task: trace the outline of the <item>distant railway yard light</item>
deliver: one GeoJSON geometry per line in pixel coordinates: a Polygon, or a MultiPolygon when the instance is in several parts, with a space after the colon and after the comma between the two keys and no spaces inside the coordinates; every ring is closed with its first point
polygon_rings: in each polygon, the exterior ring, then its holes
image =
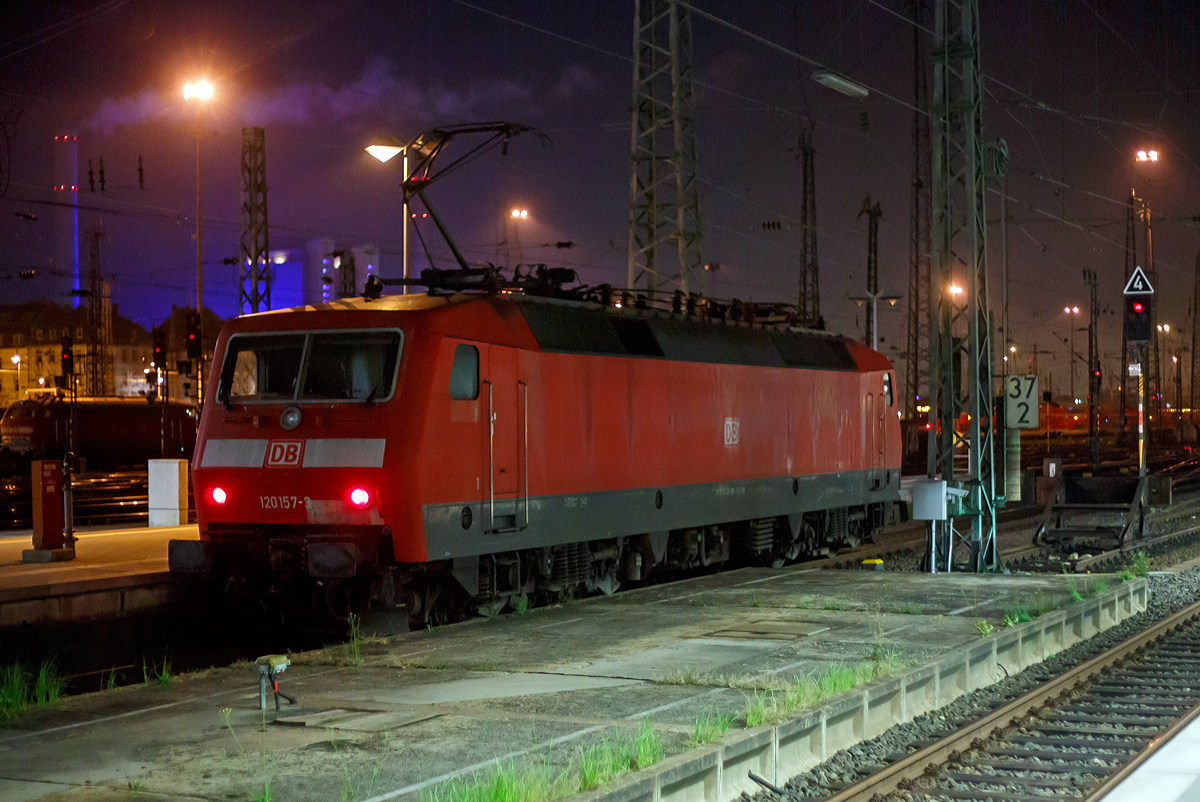
{"type": "Polygon", "coordinates": [[[526,219],[529,213],[527,209],[519,209],[515,208],[511,210],[511,217],[515,219],[526,219]]]}
{"type": "Polygon", "coordinates": [[[1157,150],[1138,150],[1136,153],[1136,160],[1140,162],[1158,162],[1159,154],[1157,150]]]}

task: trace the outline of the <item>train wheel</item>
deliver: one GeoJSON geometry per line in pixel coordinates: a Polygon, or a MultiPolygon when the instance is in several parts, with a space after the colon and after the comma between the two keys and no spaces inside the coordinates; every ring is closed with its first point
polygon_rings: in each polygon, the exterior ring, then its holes
{"type": "Polygon", "coordinates": [[[409,612],[410,627],[415,628],[452,623],[464,620],[467,615],[469,601],[452,579],[442,579],[426,577],[405,582],[403,592],[405,603],[409,612]]]}

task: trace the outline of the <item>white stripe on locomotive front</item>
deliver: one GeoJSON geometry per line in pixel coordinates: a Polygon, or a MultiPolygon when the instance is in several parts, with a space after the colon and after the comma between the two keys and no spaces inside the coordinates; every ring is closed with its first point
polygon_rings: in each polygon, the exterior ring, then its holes
{"type": "MultiPolygon", "coordinates": [[[[302,468],[382,468],[386,443],[385,438],[324,438],[320,439],[310,439],[305,442],[302,468]]],[[[200,468],[263,468],[269,441],[265,439],[210,439],[205,444],[200,468]]]]}

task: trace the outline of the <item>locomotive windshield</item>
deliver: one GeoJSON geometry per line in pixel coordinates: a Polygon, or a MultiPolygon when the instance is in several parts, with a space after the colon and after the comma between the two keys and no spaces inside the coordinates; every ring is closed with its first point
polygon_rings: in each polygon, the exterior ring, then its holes
{"type": "Polygon", "coordinates": [[[391,397],[403,336],[399,331],[355,330],[331,332],[241,335],[232,337],[228,345],[217,395],[218,400],[226,404],[283,401],[380,401],[391,397]]]}

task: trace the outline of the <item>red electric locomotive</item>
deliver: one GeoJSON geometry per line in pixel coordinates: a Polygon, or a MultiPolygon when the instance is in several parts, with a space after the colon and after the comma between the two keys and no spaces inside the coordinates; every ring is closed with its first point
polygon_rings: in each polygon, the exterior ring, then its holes
{"type": "Polygon", "coordinates": [[[722,310],[723,321],[695,310],[657,311],[640,304],[572,300],[501,290],[354,299],[234,319],[221,332],[192,466],[201,542],[171,544],[172,570],[207,571],[233,589],[333,612],[406,604],[412,621],[442,620],[472,609],[497,610],[515,596],[571,588],[608,591],[656,572],[751,559],[774,563],[862,539],[887,515],[899,492],[901,445],[892,367],[885,357],[844,336],[746,320],[753,315],[722,310]]]}

